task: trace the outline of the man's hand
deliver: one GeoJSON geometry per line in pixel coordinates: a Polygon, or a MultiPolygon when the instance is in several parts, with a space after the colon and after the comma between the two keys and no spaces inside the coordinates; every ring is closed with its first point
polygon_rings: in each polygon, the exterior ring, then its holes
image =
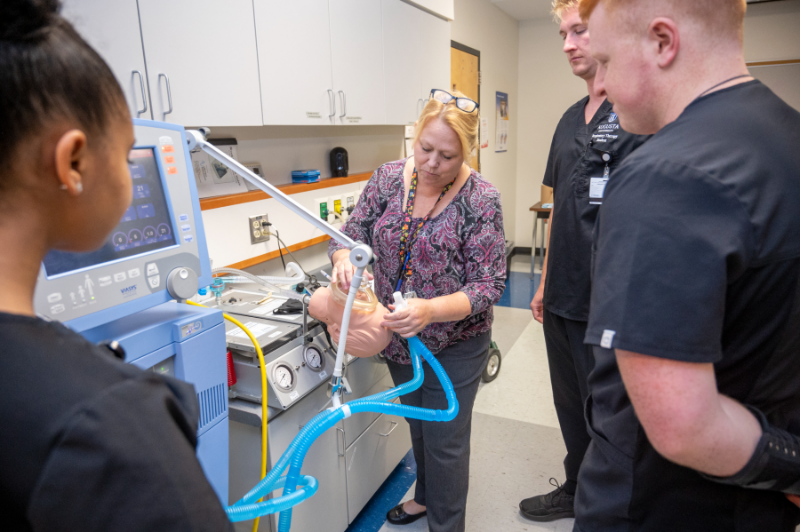
{"type": "MultiPolygon", "coordinates": [[[[414,298],[407,300],[408,305],[405,309],[395,312],[386,314],[381,325],[397,333],[404,338],[409,338],[421,331],[431,323],[433,316],[433,305],[430,300],[414,298]]],[[[389,309],[394,310],[395,305],[389,305],[389,309]]]]}
{"type": "Polygon", "coordinates": [[[786,496],[791,502],[799,507],[800,507],[800,496],[788,494],[786,494],[786,496]]]}
{"type": "Polygon", "coordinates": [[[543,323],[543,302],[544,284],[543,280],[542,280],[536,293],[530,305],[534,319],[540,323],[543,323]]]}

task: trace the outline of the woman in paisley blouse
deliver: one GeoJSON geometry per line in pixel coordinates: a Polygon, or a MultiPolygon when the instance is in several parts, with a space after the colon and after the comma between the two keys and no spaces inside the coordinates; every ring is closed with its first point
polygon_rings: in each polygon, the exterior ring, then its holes
{"type": "MultiPolygon", "coordinates": [[[[466,164],[467,156],[477,148],[479,115],[475,101],[435,89],[417,122],[413,157],[384,164],[374,172],[342,232],[371,246],[375,255],[374,274],[376,295],[390,310],[394,291],[417,293],[405,310],[385,315],[383,325],[396,333],[384,353],[396,386],[413,378],[406,339],[416,334],[439,360],[453,382],[460,407],[457,419],[446,423],[409,420],[417,468],[415,497],[393,508],[386,517],[393,524],[408,524],[427,514],[430,532],[457,532],[465,530],[472,408],[490,345],[494,305],[503,294],[506,272],[503,220],[499,194],[496,188],[466,164]]],[[[400,398],[404,404],[434,409],[447,408],[446,397],[430,367],[425,363],[425,381],[421,389],[400,398]]],[[[328,251],[334,266],[332,279],[347,291],[354,270],[347,250],[332,240],[328,251]]]]}

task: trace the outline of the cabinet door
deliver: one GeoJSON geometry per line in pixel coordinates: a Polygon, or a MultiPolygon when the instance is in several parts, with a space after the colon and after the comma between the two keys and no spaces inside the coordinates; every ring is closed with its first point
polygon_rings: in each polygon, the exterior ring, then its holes
{"type": "Polygon", "coordinates": [[[341,124],[384,124],[386,119],[381,18],[381,2],[374,0],[329,0],[334,89],[337,93],[337,122],[341,124]]]}
{"type": "Polygon", "coordinates": [[[330,26],[328,0],[254,0],[254,8],[259,57],[263,117],[265,125],[329,125],[335,123],[336,101],[332,83],[330,39],[330,26]]]}
{"type": "Polygon", "coordinates": [[[136,0],[125,0],[114,2],[106,0],[66,0],[63,5],[62,13],[66,19],[70,21],[81,35],[103,58],[109,66],[122,87],[130,110],[133,117],[152,118],[146,87],[147,83],[145,65],[136,0]]]}
{"type": "Polygon", "coordinates": [[[382,414],[347,450],[346,456],[348,520],[351,524],[355,518],[408,451],[411,447],[410,428],[405,418],[382,414]]]}
{"type": "Polygon", "coordinates": [[[414,123],[421,111],[420,80],[414,73],[421,68],[424,58],[419,41],[420,21],[423,16],[428,16],[418,9],[400,0],[382,0],[382,15],[386,102],[386,123],[405,125],[414,123]]]}
{"type": "Polygon", "coordinates": [[[140,18],[155,120],[163,120],[189,126],[262,126],[261,103],[258,74],[258,64],[252,0],[173,0],[166,2],[159,0],[139,0],[140,18]]]}
{"type": "Polygon", "coordinates": [[[422,15],[420,22],[419,41],[425,61],[420,61],[419,76],[421,84],[420,98],[423,98],[426,103],[429,98],[431,89],[441,89],[449,92],[452,88],[450,84],[451,55],[450,23],[436,16],[419,11],[422,15]]]}

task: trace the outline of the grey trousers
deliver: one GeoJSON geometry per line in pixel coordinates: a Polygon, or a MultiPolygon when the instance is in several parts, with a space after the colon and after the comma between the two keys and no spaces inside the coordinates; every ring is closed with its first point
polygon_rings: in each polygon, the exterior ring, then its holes
{"type": "MultiPolygon", "coordinates": [[[[428,524],[430,532],[464,532],[466,520],[466,504],[469,482],[470,442],[472,411],[481,375],[487,361],[491,332],[460,342],[441,351],[436,356],[453,383],[459,405],[459,412],[455,419],[449,422],[428,422],[407,418],[410,428],[414,456],[417,464],[417,480],[414,501],[427,507],[428,524]]],[[[432,409],[447,409],[447,399],[437,377],[429,365],[423,361],[425,378],[421,388],[400,398],[403,404],[432,409]]],[[[413,379],[413,366],[387,361],[395,386],[413,379]]]]}

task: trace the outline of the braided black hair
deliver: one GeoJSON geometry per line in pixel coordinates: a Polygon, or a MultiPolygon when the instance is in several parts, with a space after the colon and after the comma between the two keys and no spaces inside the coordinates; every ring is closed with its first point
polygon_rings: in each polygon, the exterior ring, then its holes
{"type": "MultiPolygon", "coordinates": [[[[125,117],[128,113],[123,93],[112,72],[103,60],[59,13],[61,5],[59,0],[1,0],[0,5],[0,169],[8,169],[19,144],[40,132],[47,123],[59,119],[68,119],[75,122],[88,133],[101,133],[114,117],[125,117]]],[[[10,186],[9,175],[4,172],[0,174],[0,192],[10,186]]]]}

